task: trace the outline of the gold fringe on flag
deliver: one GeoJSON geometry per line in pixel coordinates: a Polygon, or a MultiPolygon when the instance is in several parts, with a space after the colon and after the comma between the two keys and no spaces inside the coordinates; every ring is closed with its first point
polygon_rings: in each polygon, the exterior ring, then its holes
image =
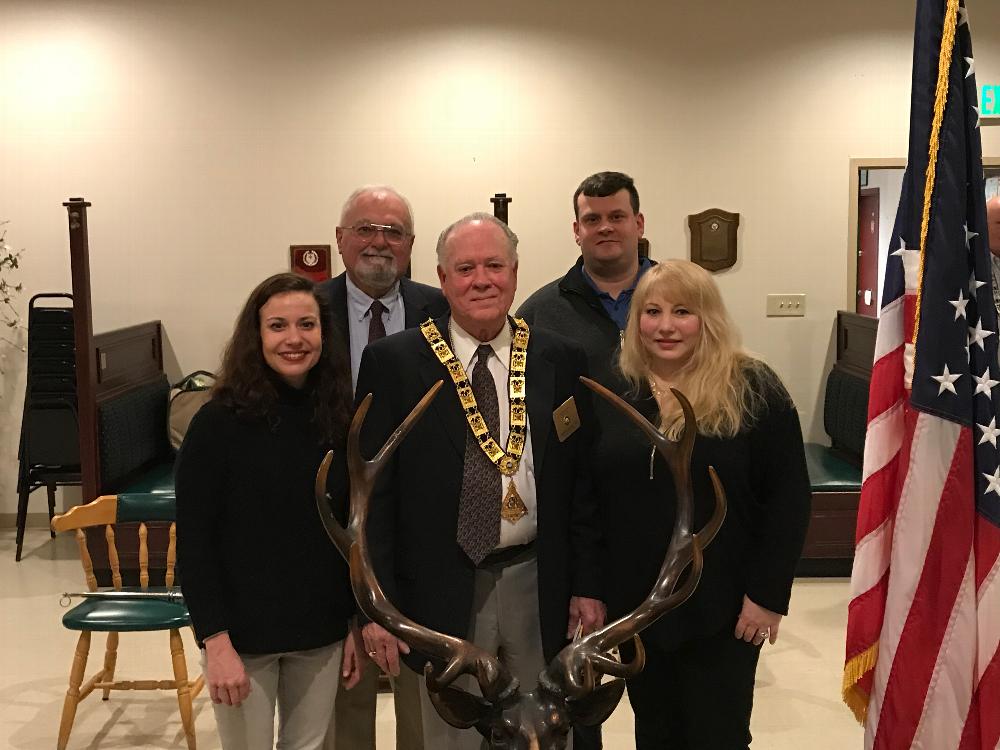
{"type": "Polygon", "coordinates": [[[864,693],[856,684],[865,674],[873,669],[877,661],[878,649],[877,642],[861,653],[854,657],[845,664],[842,687],[842,699],[852,711],[857,721],[863,725],[866,717],[869,699],[868,694],[864,693]]]}
{"type": "Polygon", "coordinates": [[[920,259],[912,344],[916,344],[919,329],[926,246],[930,215],[931,204],[936,178],[936,165],[939,148],[940,131],[948,96],[949,74],[957,26],[959,0],[948,0],[944,20],[935,95],[934,113],[929,143],[929,159],[926,173],[920,239],[920,259]]]}

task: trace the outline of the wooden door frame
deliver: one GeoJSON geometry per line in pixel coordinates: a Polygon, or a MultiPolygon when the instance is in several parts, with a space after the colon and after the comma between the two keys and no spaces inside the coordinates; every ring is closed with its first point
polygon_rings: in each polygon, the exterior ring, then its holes
{"type": "MultiPolygon", "coordinates": [[[[872,157],[868,158],[849,158],[848,187],[848,216],[847,229],[848,233],[846,249],[847,261],[846,295],[843,310],[855,310],[858,286],[857,281],[858,201],[858,170],[864,168],[868,169],[891,168],[905,168],[907,159],[894,157],[882,158],[872,157]]],[[[987,167],[1000,167],[1000,157],[987,157],[983,156],[983,165],[987,167]]]]}

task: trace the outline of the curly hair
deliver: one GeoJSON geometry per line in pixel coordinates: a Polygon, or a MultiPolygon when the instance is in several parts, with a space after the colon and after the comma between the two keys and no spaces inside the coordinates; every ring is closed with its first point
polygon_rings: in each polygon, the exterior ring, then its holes
{"type": "Polygon", "coordinates": [[[233,334],[225,349],[218,379],[213,391],[213,397],[242,415],[266,419],[271,424],[275,418],[274,408],[278,399],[275,375],[263,358],[259,313],[262,308],[274,295],[291,292],[305,292],[315,299],[319,308],[322,350],[319,360],[309,372],[307,381],[313,410],[313,420],[325,444],[342,445],[353,404],[349,366],[346,347],[336,327],[332,324],[328,302],[310,279],[291,273],[280,273],[265,279],[252,291],[236,321],[233,334]]]}
{"type": "MultiPolygon", "coordinates": [[[[650,357],[640,338],[639,323],[647,301],[655,294],[677,303],[682,303],[701,319],[701,331],[691,357],[676,374],[673,384],[690,400],[696,416],[699,432],[715,437],[733,437],[745,425],[760,416],[770,392],[781,394],[785,391],[773,371],[742,348],[738,330],[725,307],[718,287],[708,271],[687,260],[666,260],[648,270],[642,277],[633,294],[619,361],[620,369],[637,394],[645,385],[650,373],[650,357]]],[[[661,415],[661,429],[672,439],[678,438],[683,428],[683,419],[679,405],[675,404],[661,415]]]]}

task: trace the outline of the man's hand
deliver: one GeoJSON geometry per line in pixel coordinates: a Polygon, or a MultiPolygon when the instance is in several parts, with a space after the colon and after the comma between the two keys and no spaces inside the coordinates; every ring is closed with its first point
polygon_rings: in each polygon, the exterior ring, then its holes
{"type": "Polygon", "coordinates": [[[341,681],[343,687],[349,690],[356,686],[360,680],[366,665],[369,660],[365,650],[360,630],[353,623],[344,641],[342,662],[341,681]]]}
{"type": "Polygon", "coordinates": [[[204,642],[206,653],[206,666],[205,675],[210,697],[214,704],[222,704],[238,707],[248,697],[251,687],[241,659],[233,647],[227,631],[209,638],[204,642]]]}
{"type": "Polygon", "coordinates": [[[738,639],[760,646],[767,637],[772,645],[776,642],[782,615],[778,614],[756,604],[745,595],[742,609],[737,622],[734,635],[738,639]]]}
{"type": "Polygon", "coordinates": [[[573,596],[570,600],[569,609],[569,619],[566,639],[574,639],[578,627],[582,626],[581,634],[586,635],[604,626],[607,614],[605,605],[602,601],[590,598],[573,596]]]}
{"type": "Polygon", "coordinates": [[[400,670],[399,653],[408,654],[410,650],[409,646],[392,635],[378,624],[374,623],[368,623],[361,630],[365,652],[383,671],[392,676],[398,676],[400,670]]]}

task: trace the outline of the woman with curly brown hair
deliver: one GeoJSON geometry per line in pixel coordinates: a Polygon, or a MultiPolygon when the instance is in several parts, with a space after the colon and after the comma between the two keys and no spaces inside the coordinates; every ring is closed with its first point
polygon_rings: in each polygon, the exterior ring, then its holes
{"type": "MultiPolygon", "coordinates": [[[[695,531],[705,525],[714,510],[714,496],[707,467],[714,466],[726,491],[728,506],[725,522],[705,553],[702,577],[693,597],[642,632],[647,664],[640,675],[628,681],[629,699],[635,713],[636,749],[733,750],[749,747],[755,670],[763,641],[774,643],[789,602],[792,579],[809,519],[810,491],[798,414],[778,376],[766,365],[745,352],[710,273],[688,261],[668,260],[646,271],[634,293],[618,366],[633,387],[631,403],[670,438],[677,439],[685,428],[680,407],[669,388],[676,388],[690,400],[697,421],[691,472],[695,498],[695,531]]],[[[674,521],[676,493],[668,467],[637,428],[608,405],[598,402],[602,432],[595,453],[595,478],[602,501],[609,550],[607,596],[609,620],[633,609],[648,593],[662,564],[674,521]]]]}
{"type": "Polygon", "coordinates": [[[326,536],[314,503],[314,474],[327,450],[343,447],[352,402],[346,348],[328,319],[325,303],[309,280],[286,272],[268,278],[252,292],[236,322],[211,400],[194,417],[179,453],[176,468],[178,553],[183,592],[203,654],[205,675],[224,749],[269,750],[273,747],[275,705],[279,714],[278,747],[306,750],[321,748],[331,719],[343,658],[344,685],[350,687],[357,680],[359,664],[347,623],[355,608],[345,565],[326,536]]]}

